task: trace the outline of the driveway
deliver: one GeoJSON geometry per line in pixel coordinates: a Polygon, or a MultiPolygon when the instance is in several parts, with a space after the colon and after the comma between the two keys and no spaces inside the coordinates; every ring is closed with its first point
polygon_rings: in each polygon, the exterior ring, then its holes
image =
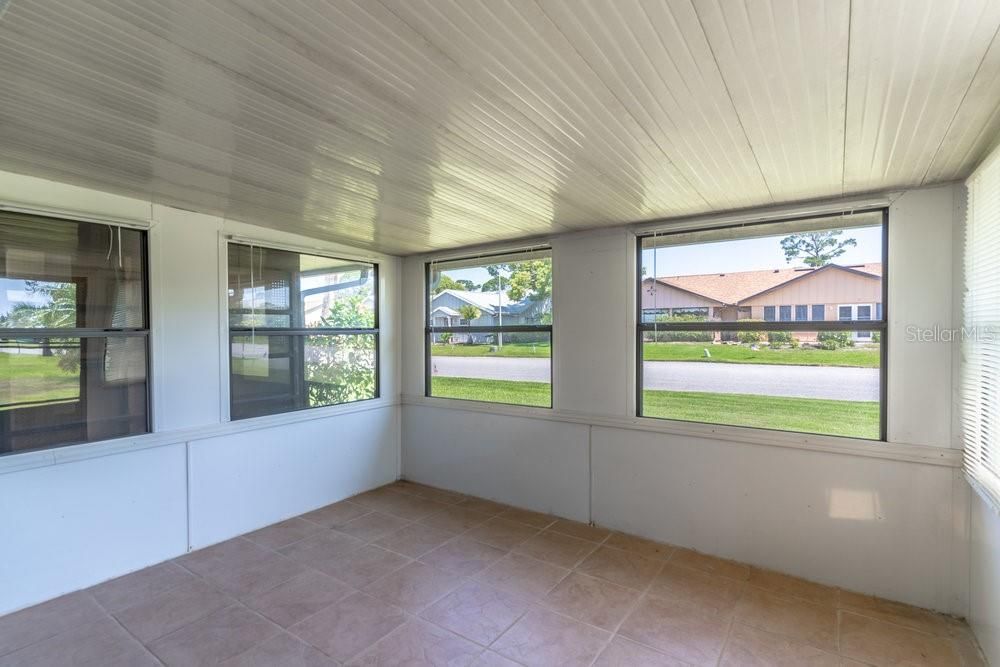
{"type": "MultiPolygon", "coordinates": [[[[649,361],[644,363],[644,381],[646,389],[731,393],[862,401],[878,401],[880,389],[878,368],[821,367],[699,362],[649,361]]],[[[433,361],[433,375],[525,381],[549,382],[549,359],[486,357],[435,357],[433,361]]]]}

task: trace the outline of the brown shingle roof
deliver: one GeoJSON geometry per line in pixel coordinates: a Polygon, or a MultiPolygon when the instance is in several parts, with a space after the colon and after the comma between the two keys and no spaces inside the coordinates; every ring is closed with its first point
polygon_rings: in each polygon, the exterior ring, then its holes
{"type": "Polygon", "coordinates": [[[676,276],[660,277],[656,279],[660,283],[687,291],[728,305],[734,305],[755,295],[823,269],[841,269],[881,277],[882,273],[881,262],[855,265],[840,265],[830,264],[820,269],[796,268],[676,276]]]}

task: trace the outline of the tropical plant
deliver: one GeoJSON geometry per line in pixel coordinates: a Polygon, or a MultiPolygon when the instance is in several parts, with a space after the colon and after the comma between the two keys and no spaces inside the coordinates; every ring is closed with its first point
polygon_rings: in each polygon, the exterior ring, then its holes
{"type": "MultiPolygon", "coordinates": [[[[376,382],[375,334],[343,334],[339,335],[318,335],[309,338],[305,354],[305,369],[310,407],[350,402],[374,397],[376,382]]],[[[375,322],[375,314],[369,303],[371,293],[369,288],[365,288],[335,301],[328,313],[320,321],[320,326],[330,328],[372,328],[375,322]]]]}
{"type": "Polygon", "coordinates": [[[482,313],[479,308],[471,304],[464,304],[458,308],[461,319],[471,322],[481,317],[482,313]]]}

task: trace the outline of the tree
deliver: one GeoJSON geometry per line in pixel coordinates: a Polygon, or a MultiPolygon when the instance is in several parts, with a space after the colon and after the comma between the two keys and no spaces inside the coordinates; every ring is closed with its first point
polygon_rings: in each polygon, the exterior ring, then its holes
{"type": "MultiPolygon", "coordinates": [[[[374,397],[375,388],[375,336],[371,334],[350,334],[333,336],[314,336],[310,338],[308,348],[305,352],[305,368],[310,406],[317,406],[348,402],[374,397]]],[[[332,328],[369,328],[374,326],[375,314],[368,302],[372,292],[365,288],[334,302],[326,316],[322,317],[320,326],[332,328]]]]}
{"type": "Polygon", "coordinates": [[[830,263],[834,259],[844,254],[848,247],[854,247],[858,244],[855,239],[851,238],[841,240],[838,238],[844,230],[831,230],[820,232],[811,232],[791,235],[783,238],[780,242],[786,258],[786,262],[790,263],[801,256],[805,265],[814,268],[818,268],[830,263]]]}
{"type": "Polygon", "coordinates": [[[462,319],[470,322],[481,317],[482,311],[477,307],[470,304],[464,304],[459,307],[459,313],[462,319]]]}
{"type": "Polygon", "coordinates": [[[463,290],[468,291],[479,291],[480,286],[474,283],[473,281],[465,279],[460,279],[455,281],[463,290]]]}
{"type": "MultiPolygon", "coordinates": [[[[43,297],[45,301],[41,306],[23,302],[15,304],[3,318],[3,326],[11,328],[45,328],[54,329],[75,327],[77,322],[77,305],[76,286],[73,282],[58,283],[27,280],[24,284],[26,293],[43,297]]],[[[78,371],[80,360],[79,347],[60,340],[56,345],[59,358],[58,365],[62,370],[72,373],[78,371]]],[[[42,342],[42,356],[53,357],[53,339],[45,338],[42,342]]]]}
{"type": "Polygon", "coordinates": [[[439,294],[445,290],[449,289],[463,291],[464,287],[460,282],[456,281],[446,274],[442,274],[434,290],[434,294],[439,294]]]}

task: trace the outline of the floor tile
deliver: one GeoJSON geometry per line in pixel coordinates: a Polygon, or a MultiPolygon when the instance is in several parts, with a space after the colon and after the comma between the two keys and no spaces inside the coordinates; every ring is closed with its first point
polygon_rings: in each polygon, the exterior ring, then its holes
{"type": "Polygon", "coordinates": [[[611,531],[606,529],[593,526],[583,523],[563,519],[559,519],[545,530],[551,531],[594,542],[602,542],[611,535],[611,531]]]}
{"type": "Polygon", "coordinates": [[[460,536],[431,551],[420,558],[420,560],[441,570],[460,576],[470,576],[480,571],[504,555],[505,551],[464,536],[460,536]]]}
{"type": "Polygon", "coordinates": [[[672,599],[682,599],[696,604],[716,615],[728,618],[734,611],[746,584],[742,582],[716,575],[712,575],[667,563],[653,581],[648,590],[649,595],[672,599]]]}
{"type": "Polygon", "coordinates": [[[98,618],[105,615],[104,611],[88,593],[78,592],[57,598],[41,604],[0,618],[0,655],[6,654],[98,618]]]}
{"type": "Polygon", "coordinates": [[[403,480],[406,485],[401,489],[408,493],[439,502],[450,504],[457,504],[467,497],[460,493],[403,480]]]}
{"type": "Polygon", "coordinates": [[[402,610],[362,593],[355,593],[290,628],[290,632],[338,661],[346,661],[371,645],[405,622],[405,617],[402,610]]]}
{"type": "Polygon", "coordinates": [[[412,613],[415,613],[453,590],[462,583],[461,579],[421,562],[414,562],[382,578],[365,588],[365,592],[391,604],[401,607],[412,613]]]}
{"type": "Polygon", "coordinates": [[[499,517],[495,517],[467,531],[464,535],[495,547],[506,550],[510,550],[539,533],[539,529],[520,523],[506,520],[499,517]]]}
{"type": "Polygon", "coordinates": [[[245,600],[247,605],[270,620],[284,627],[288,627],[331,605],[354,591],[352,587],[320,572],[310,571],[285,582],[270,590],[245,600]]]}
{"type": "Polygon", "coordinates": [[[246,651],[224,661],[220,664],[225,667],[337,667],[337,662],[303,641],[287,633],[280,633],[246,651]]]}
{"type": "Polygon", "coordinates": [[[194,580],[194,575],[171,562],[166,562],[105,582],[87,590],[105,610],[111,612],[120,610],[157,595],[181,584],[194,580]]]}
{"type": "Polygon", "coordinates": [[[519,508],[511,508],[497,515],[504,519],[521,523],[540,529],[546,528],[556,521],[557,517],[550,515],[519,508]]]}
{"type": "Polygon", "coordinates": [[[672,554],[674,550],[673,546],[657,542],[643,538],[622,533],[615,532],[603,543],[608,546],[632,552],[648,558],[663,560],[667,560],[672,554]]]}
{"type": "Polygon", "coordinates": [[[489,519],[491,515],[454,505],[420,520],[422,524],[431,526],[439,529],[457,533],[461,533],[483,523],[489,519]]]}
{"type": "Polygon", "coordinates": [[[632,552],[601,546],[577,566],[577,570],[627,587],[642,590],[646,588],[663,566],[663,561],[652,559],[632,552]]]}
{"type": "Polygon", "coordinates": [[[453,532],[443,530],[422,524],[415,523],[406,526],[377,540],[374,544],[412,558],[417,558],[443,544],[456,536],[453,532]]]}
{"type": "Polygon", "coordinates": [[[753,587],[748,587],[736,608],[736,620],[743,624],[805,643],[820,649],[833,652],[837,650],[837,621],[836,610],[824,605],[818,605],[794,598],[783,598],[753,587]]]}
{"type": "Polygon", "coordinates": [[[468,509],[493,516],[497,515],[509,509],[509,506],[495,501],[478,498],[470,497],[458,503],[457,507],[468,509]]]}
{"type": "Polygon", "coordinates": [[[613,632],[631,609],[640,596],[641,592],[577,572],[573,572],[564,579],[542,600],[541,604],[553,610],[581,621],[613,632]]]}
{"type": "Polygon", "coordinates": [[[370,513],[372,510],[349,501],[341,501],[304,514],[300,517],[331,529],[336,529],[353,520],[370,513]]]}
{"type": "Polygon", "coordinates": [[[582,540],[558,533],[543,532],[518,545],[514,550],[518,553],[532,557],[562,567],[571,568],[596,549],[598,545],[592,542],[582,540]]]}
{"type": "Polygon", "coordinates": [[[398,530],[410,522],[402,518],[376,511],[344,524],[337,530],[367,542],[376,540],[390,533],[398,530]]]}
{"type": "Polygon", "coordinates": [[[720,662],[721,667],[744,667],[751,665],[782,667],[840,667],[841,663],[840,657],[833,653],[824,651],[808,644],[736,623],[732,629],[720,662]]]}
{"type": "Polygon", "coordinates": [[[505,657],[528,666],[547,667],[551,665],[589,665],[603,648],[610,637],[608,633],[548,611],[532,609],[493,644],[491,648],[505,657]]]}
{"type": "Polygon", "coordinates": [[[490,650],[482,652],[471,664],[470,667],[521,667],[520,665],[490,650]]]}
{"type": "Polygon", "coordinates": [[[280,632],[278,626],[242,606],[234,605],[213,613],[149,644],[150,650],[168,666],[181,666],[212,665],[248,650],[255,645],[267,640],[280,632]]]}
{"type": "Polygon", "coordinates": [[[519,554],[511,553],[476,575],[476,579],[495,587],[501,588],[531,599],[540,598],[544,596],[569,574],[569,570],[519,554]]]}
{"type": "Polygon", "coordinates": [[[960,659],[950,639],[927,634],[908,628],[840,610],[840,655],[878,667],[904,665],[911,667],[946,667],[961,665],[960,659]]]}
{"type": "Polygon", "coordinates": [[[410,559],[390,551],[372,545],[368,545],[357,550],[351,551],[335,561],[323,566],[321,571],[339,580],[356,588],[361,588],[394,571],[409,563],[410,559]]]}
{"type": "Polygon", "coordinates": [[[273,524],[247,534],[245,538],[265,548],[276,549],[301,540],[323,530],[322,526],[297,517],[273,524]]]}
{"type": "Polygon", "coordinates": [[[383,513],[392,515],[410,521],[414,521],[442,510],[450,506],[450,505],[421,497],[396,491],[390,489],[368,498],[355,497],[352,501],[383,513]]]}
{"type": "Polygon", "coordinates": [[[706,573],[743,581],[749,578],[751,569],[748,565],[704,554],[689,549],[677,548],[670,557],[670,563],[698,570],[706,573]]]}
{"type": "Polygon", "coordinates": [[[494,588],[478,581],[469,581],[423,611],[421,617],[482,645],[489,645],[501,635],[527,611],[529,604],[522,598],[511,593],[494,588]]]}
{"type": "Polygon", "coordinates": [[[687,664],[647,647],[636,643],[617,635],[605,649],[594,663],[594,667],[687,667],[687,664]]]}
{"type": "Polygon", "coordinates": [[[813,582],[789,575],[757,568],[752,568],[748,581],[754,586],[768,590],[779,595],[799,598],[817,604],[836,606],[838,598],[838,592],[836,588],[813,582]]]}
{"type": "Polygon", "coordinates": [[[115,612],[115,617],[129,632],[141,641],[147,643],[172,632],[225,607],[232,605],[235,600],[204,581],[194,578],[188,582],[150,598],[143,599],[133,606],[115,612]]]}
{"type": "Polygon", "coordinates": [[[959,621],[928,610],[871,596],[841,590],[839,600],[839,608],[925,632],[943,636],[951,636],[954,628],[959,627],[959,621]]]}
{"type": "Polygon", "coordinates": [[[108,616],[103,615],[91,622],[79,625],[58,635],[43,640],[0,658],[0,667],[34,667],[38,666],[53,667],[69,666],[78,667],[153,667],[159,664],[152,654],[108,616]]]}
{"type": "Polygon", "coordinates": [[[429,667],[458,667],[469,664],[483,651],[482,647],[443,629],[414,618],[395,630],[349,664],[361,666],[368,665],[417,665],[429,667]]]}
{"type": "Polygon", "coordinates": [[[697,605],[685,601],[664,599],[648,596],[643,598],[619,629],[619,634],[660,651],[672,657],[695,666],[714,665],[720,656],[729,623],[697,605]]]}
{"type": "Polygon", "coordinates": [[[239,564],[204,576],[207,581],[227,593],[241,599],[245,599],[269,590],[290,579],[308,571],[307,567],[276,552],[268,552],[267,555],[256,561],[239,564]]]}
{"type": "Polygon", "coordinates": [[[196,550],[175,559],[175,563],[200,576],[211,576],[217,573],[223,573],[229,569],[257,561],[265,557],[271,551],[245,539],[238,537],[204,548],[196,550]]]}
{"type": "Polygon", "coordinates": [[[278,551],[289,558],[306,566],[323,571],[339,563],[346,554],[359,549],[365,545],[364,541],[348,535],[334,531],[327,531],[283,548],[278,551]]]}

